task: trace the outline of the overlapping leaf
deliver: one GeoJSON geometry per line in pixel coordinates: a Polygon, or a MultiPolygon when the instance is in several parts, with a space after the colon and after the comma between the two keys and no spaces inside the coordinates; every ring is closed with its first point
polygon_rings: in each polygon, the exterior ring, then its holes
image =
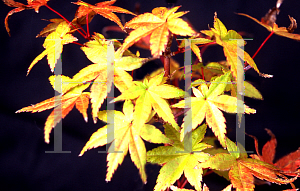
{"type": "Polygon", "coordinates": [[[228,81],[230,77],[230,72],[228,72],[223,75],[218,77],[212,81],[209,89],[206,84],[202,83],[197,89],[193,87],[193,92],[196,97],[190,97],[191,103],[187,103],[183,100],[176,104],[172,105],[172,107],[183,108],[191,108],[191,112],[188,112],[184,119],[184,124],[183,122],[182,127],[188,127],[183,129],[181,134],[181,138],[191,129],[195,129],[198,125],[202,123],[205,117],[208,125],[212,130],[220,142],[223,147],[226,147],[225,138],[226,130],[225,119],[222,113],[219,109],[229,113],[237,113],[239,107],[244,108],[245,113],[255,113],[255,109],[250,109],[248,106],[244,105],[243,101],[239,100],[235,97],[230,96],[226,95],[220,95],[223,93],[228,81]]]}
{"type": "Polygon", "coordinates": [[[256,152],[257,154],[250,155],[251,157],[268,163],[274,165],[280,169],[282,173],[283,173],[290,176],[299,176],[300,170],[299,171],[300,165],[300,147],[298,150],[291,153],[281,158],[275,163],[273,162],[275,157],[277,142],[275,135],[269,129],[265,129],[267,132],[271,137],[271,139],[263,146],[262,150],[262,154],[261,155],[258,149],[258,141],[256,137],[249,135],[250,136],[254,139],[255,143],[256,152]]]}
{"type": "Polygon", "coordinates": [[[50,33],[45,40],[43,46],[45,49],[42,53],[35,58],[31,64],[28,69],[27,74],[28,75],[34,65],[45,56],[47,55],[48,63],[52,72],[53,72],[58,59],[59,59],[63,49],[63,45],[66,44],[76,41],[77,41],[77,38],[67,33],[70,31],[70,27],[67,22],[64,21],[59,24],[54,32],[50,33]]]}
{"type": "Polygon", "coordinates": [[[164,166],[160,170],[154,190],[164,190],[172,185],[176,180],[180,178],[183,172],[190,184],[194,186],[196,190],[201,191],[201,187],[202,175],[203,172],[201,168],[196,169],[195,167],[200,163],[198,162],[203,162],[209,159],[210,155],[201,151],[207,148],[209,148],[212,146],[205,143],[201,143],[206,131],[206,125],[201,126],[192,132],[191,140],[187,140],[186,142],[181,142],[179,132],[174,129],[174,128],[167,124],[165,127],[165,135],[173,141],[173,144],[169,146],[161,146],[151,150],[147,152],[147,161],[153,163],[159,164],[164,166]],[[190,146],[184,145],[191,141],[192,145],[190,146]]]}
{"type": "MultiPolygon", "coordinates": [[[[88,19],[86,17],[86,15],[78,18],[74,18],[70,24],[70,33],[71,33],[75,32],[78,28],[87,23],[87,20],[89,24],[93,18],[94,17],[96,13],[94,12],[93,12],[88,15],[88,19]]],[[[55,19],[51,19],[48,21],[52,22],[46,26],[36,37],[46,37],[51,33],[55,31],[57,27],[60,23],[66,21],[63,19],[57,18],[55,19]]]]}
{"type": "Polygon", "coordinates": [[[134,119],[134,108],[132,103],[130,100],[126,100],[123,107],[123,113],[119,111],[99,111],[99,119],[104,121],[109,124],[101,128],[92,135],[89,140],[81,151],[80,156],[86,151],[92,148],[95,148],[112,142],[112,143],[108,151],[107,162],[108,160],[107,167],[108,166],[106,178],[106,181],[110,181],[115,171],[122,162],[129,150],[131,158],[134,163],[139,170],[139,172],[144,183],[146,183],[146,175],[145,171],[146,157],[146,149],[144,143],[142,139],[146,140],[153,143],[172,143],[169,139],[162,134],[162,132],[151,125],[145,124],[142,126],[141,130],[137,129],[133,124],[134,119]]]}
{"type": "Polygon", "coordinates": [[[254,183],[254,176],[260,179],[269,181],[270,182],[280,184],[286,184],[294,181],[296,179],[284,179],[277,177],[283,175],[279,173],[278,168],[270,164],[263,162],[259,160],[248,158],[246,152],[242,146],[239,143],[238,146],[227,138],[226,141],[228,152],[231,154],[221,153],[217,154],[205,162],[199,164],[199,168],[209,168],[219,170],[229,170],[229,177],[234,188],[235,188],[239,191],[253,191],[255,186],[254,183]]]}
{"type": "Polygon", "coordinates": [[[185,92],[180,89],[170,85],[165,84],[164,76],[163,78],[164,73],[163,72],[156,75],[152,75],[151,79],[144,78],[143,82],[135,81],[135,85],[130,88],[124,92],[118,97],[112,101],[118,101],[127,99],[136,100],[134,116],[135,119],[134,124],[137,127],[142,127],[143,125],[149,117],[152,109],[153,108],[158,115],[160,117],[167,122],[171,124],[175,129],[180,130],[175,120],[171,110],[169,104],[165,99],[178,98],[185,96],[185,92]]]}
{"type": "Polygon", "coordinates": [[[120,53],[124,51],[142,38],[150,34],[151,34],[150,39],[150,46],[151,52],[153,57],[156,57],[162,54],[166,47],[169,39],[170,32],[176,34],[184,36],[192,36],[196,34],[196,33],[186,22],[179,18],[187,12],[179,12],[175,13],[179,8],[179,6],[169,9],[163,7],[159,7],[152,10],[152,13],[145,13],[137,16],[130,21],[125,24],[125,27],[134,29],[125,40],[123,45],[120,49],[120,53]]]}
{"type": "MultiPolygon", "coordinates": [[[[73,77],[73,81],[83,83],[89,82],[93,82],[93,85],[91,87],[91,92],[92,114],[95,123],[99,109],[107,96],[107,93],[111,91],[112,83],[122,92],[123,92],[133,85],[133,78],[125,71],[131,71],[138,68],[142,66],[147,60],[146,58],[141,58],[132,56],[121,56],[118,52],[114,52],[113,44],[109,45],[110,42],[106,41],[102,35],[98,34],[92,37],[95,39],[87,42],[85,47],[81,47],[88,59],[94,63],[86,67],[81,70],[73,77]]],[[[75,87],[72,84],[63,88],[65,93],[69,88],[75,87]]]]}
{"type": "Polygon", "coordinates": [[[247,52],[244,51],[242,47],[245,43],[241,35],[239,35],[236,31],[232,30],[227,31],[227,30],[223,23],[218,19],[216,15],[215,14],[214,23],[214,27],[209,30],[202,30],[201,32],[212,38],[215,42],[221,46],[223,46],[223,50],[226,57],[227,62],[230,66],[230,68],[234,78],[237,78],[237,73],[243,74],[243,65],[242,61],[246,61],[254,70],[262,76],[267,77],[272,77],[269,75],[260,73],[254,61],[247,52]]]}
{"type": "Polygon", "coordinates": [[[48,0],[27,0],[28,5],[22,4],[24,3],[16,2],[13,0],[3,0],[3,2],[7,5],[11,7],[16,7],[16,8],[10,11],[7,15],[5,19],[5,26],[8,33],[10,36],[10,30],[8,24],[8,20],[11,15],[15,13],[20,12],[26,9],[33,9],[38,13],[40,7],[46,5],[48,0]]]}
{"type": "MultiPolygon", "coordinates": [[[[49,144],[49,139],[51,131],[60,121],[62,119],[75,107],[83,116],[86,122],[88,118],[87,115],[87,110],[89,102],[90,94],[89,92],[83,92],[87,87],[88,89],[89,84],[84,85],[80,85],[72,89],[67,93],[63,95],[59,95],[41,102],[31,106],[25,107],[17,111],[16,113],[25,112],[33,112],[31,113],[40,112],[54,108],[54,109],[48,117],[46,121],[44,129],[45,137],[45,142],[49,144]]],[[[59,82],[59,86],[56,86],[54,82],[52,84],[55,90],[59,90],[60,83],[65,80],[69,82],[71,79],[65,76],[61,77],[59,76],[55,78],[55,81],[59,82]]],[[[54,80],[53,76],[50,80],[54,80]]]]}
{"type": "Polygon", "coordinates": [[[113,12],[130,14],[135,15],[135,14],[127,10],[116,6],[112,6],[116,1],[117,0],[106,1],[98,3],[94,5],[89,4],[79,0],[80,1],[73,3],[79,5],[81,5],[80,6],[77,11],[75,17],[78,18],[85,16],[88,14],[92,14],[96,13],[118,24],[122,29],[124,28],[120,20],[113,12]]]}

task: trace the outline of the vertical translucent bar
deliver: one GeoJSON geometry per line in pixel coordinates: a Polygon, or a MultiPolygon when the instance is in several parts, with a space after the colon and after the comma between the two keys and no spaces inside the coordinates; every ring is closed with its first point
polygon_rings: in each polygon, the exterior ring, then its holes
{"type": "MultiPolygon", "coordinates": [[[[45,153],[71,153],[71,151],[63,151],[62,149],[62,115],[61,100],[62,94],[60,93],[62,89],[62,81],[61,77],[62,73],[62,65],[61,56],[59,53],[59,58],[57,59],[57,55],[55,54],[55,56],[53,59],[57,60],[57,61],[54,71],[55,78],[54,81],[54,89],[57,91],[54,91],[54,96],[55,94],[54,101],[54,105],[57,107],[54,107],[54,121],[59,120],[61,120],[54,128],[54,150],[52,151],[45,151],[45,153]]],[[[59,52],[59,46],[60,48],[61,39],[49,39],[55,41],[55,53],[59,52]]]]}
{"type": "MultiPolygon", "coordinates": [[[[244,45],[245,41],[243,40],[253,40],[251,39],[231,39],[229,40],[233,40],[236,42],[237,54],[237,58],[236,56],[237,62],[237,77],[236,81],[237,91],[237,105],[236,126],[236,142],[240,144],[243,148],[245,148],[245,117],[244,113],[245,113],[244,101],[245,89],[244,82],[245,78],[244,67],[244,45]]],[[[251,151],[245,151],[248,153],[254,153],[251,151]]],[[[243,151],[244,153],[244,149],[238,149],[241,150],[238,152],[243,151]]]]}
{"type": "Polygon", "coordinates": [[[185,106],[184,111],[186,114],[184,122],[184,127],[183,129],[185,136],[183,141],[184,145],[184,152],[188,152],[188,153],[192,152],[192,115],[191,102],[191,98],[190,96],[192,95],[191,90],[191,75],[192,71],[191,68],[192,62],[191,43],[191,39],[183,39],[185,40],[185,44],[184,63],[185,83],[185,90],[187,93],[184,98],[185,102],[185,106]]]}
{"type": "Polygon", "coordinates": [[[237,97],[238,103],[237,101],[236,130],[236,142],[240,143],[245,149],[245,118],[244,113],[245,111],[244,102],[245,88],[244,83],[245,79],[244,66],[244,40],[242,39],[236,39],[237,45],[237,77],[236,81],[237,91],[237,97]]]}
{"type": "Polygon", "coordinates": [[[244,103],[244,97],[245,91],[244,82],[245,78],[244,69],[244,40],[242,39],[236,39],[237,45],[237,78],[236,82],[237,90],[237,101],[238,99],[237,105],[236,134],[236,142],[240,143],[245,149],[245,121],[244,110],[245,112],[244,103]]]}
{"type": "Polygon", "coordinates": [[[111,142],[111,144],[110,145],[106,144],[106,151],[98,151],[98,153],[123,153],[123,151],[115,151],[115,146],[114,137],[114,133],[110,133],[110,132],[114,132],[114,114],[115,104],[113,103],[109,103],[110,101],[114,99],[114,42],[113,40],[109,40],[107,46],[107,83],[106,81],[107,89],[107,143],[111,142]]]}

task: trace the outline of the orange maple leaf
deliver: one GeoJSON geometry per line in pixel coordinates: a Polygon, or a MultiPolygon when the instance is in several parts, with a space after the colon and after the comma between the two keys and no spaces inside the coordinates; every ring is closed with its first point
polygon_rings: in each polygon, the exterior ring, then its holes
{"type": "Polygon", "coordinates": [[[13,0],[3,0],[3,2],[7,5],[11,7],[16,7],[16,8],[10,11],[7,15],[5,19],[5,27],[10,37],[10,30],[8,26],[8,20],[11,15],[15,13],[20,12],[26,9],[33,9],[38,13],[40,7],[46,5],[48,0],[27,0],[28,4],[29,5],[22,4],[24,3],[16,2],[13,0]]]}
{"type": "Polygon", "coordinates": [[[138,41],[142,38],[147,36],[147,35],[151,34],[150,39],[150,47],[153,57],[156,57],[162,54],[166,47],[169,39],[170,32],[176,34],[184,36],[193,36],[197,33],[188,25],[188,23],[183,20],[179,18],[188,12],[179,12],[175,13],[179,8],[181,6],[177,6],[168,10],[166,7],[158,7],[153,9],[151,13],[145,13],[137,16],[130,21],[125,24],[125,27],[134,29],[125,40],[119,51],[122,53],[123,52],[132,45],[138,41]]]}
{"type": "Polygon", "coordinates": [[[130,14],[135,15],[135,14],[125,9],[115,6],[110,6],[116,2],[116,0],[106,1],[98,3],[94,5],[89,4],[79,0],[80,1],[73,3],[80,6],[77,11],[75,15],[75,18],[79,18],[87,15],[96,13],[118,24],[122,29],[124,28],[120,20],[113,12],[130,14]]]}
{"type": "Polygon", "coordinates": [[[280,184],[287,184],[292,182],[297,178],[295,177],[290,179],[286,179],[276,166],[273,165],[257,159],[248,158],[247,154],[243,147],[239,144],[240,143],[236,144],[227,138],[226,139],[227,149],[230,154],[224,153],[218,153],[206,161],[198,165],[199,167],[204,168],[209,168],[218,170],[225,171],[229,170],[229,177],[233,187],[240,191],[253,191],[255,186],[254,183],[254,176],[262,180],[266,180],[273,183],[280,184]],[[283,176],[284,178],[278,178],[283,176]]]}
{"type": "Polygon", "coordinates": [[[280,36],[282,36],[296,40],[300,40],[300,35],[292,33],[297,26],[296,20],[292,17],[289,16],[289,18],[291,22],[290,26],[288,28],[284,27],[278,27],[278,26],[275,22],[271,22],[268,20],[264,20],[264,18],[262,18],[261,22],[257,20],[257,19],[250,16],[246,14],[241,13],[237,13],[240,15],[245,16],[253,20],[267,29],[267,30],[280,36]]]}
{"type": "MultiPolygon", "coordinates": [[[[54,109],[48,117],[45,124],[44,131],[45,136],[44,137],[46,143],[50,143],[50,135],[52,128],[53,128],[59,123],[61,119],[65,118],[65,117],[74,107],[75,106],[78,111],[82,114],[86,122],[88,119],[87,114],[87,110],[89,102],[90,94],[89,92],[81,92],[87,88],[88,88],[89,84],[85,84],[87,85],[81,85],[76,87],[72,89],[67,93],[63,95],[59,95],[43,101],[34,105],[28,106],[16,111],[16,113],[25,112],[32,112],[30,113],[41,112],[50,109],[54,108],[54,109]]],[[[72,80],[70,78],[66,77],[70,80],[72,80]]]]}
{"type": "Polygon", "coordinates": [[[250,155],[251,157],[268,163],[274,165],[279,168],[282,172],[283,173],[289,176],[298,176],[300,172],[299,168],[300,166],[300,148],[297,150],[281,158],[275,163],[274,164],[275,150],[277,145],[277,141],[275,135],[269,129],[265,128],[267,132],[271,137],[271,139],[263,146],[262,150],[262,154],[259,153],[258,146],[258,142],[257,138],[251,135],[248,135],[254,139],[254,140],[256,151],[257,154],[250,155]]]}

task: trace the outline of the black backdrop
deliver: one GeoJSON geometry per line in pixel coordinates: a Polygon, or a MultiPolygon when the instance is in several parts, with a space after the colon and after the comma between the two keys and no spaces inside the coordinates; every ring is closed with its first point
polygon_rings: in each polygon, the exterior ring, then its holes
{"type": "MultiPolygon", "coordinates": [[[[9,21],[12,37],[9,37],[4,28],[4,17],[12,9],[0,2],[0,16],[2,24],[0,28],[1,38],[0,45],[1,49],[0,74],[1,79],[0,110],[0,190],[9,190],[112,190],[153,190],[160,166],[147,164],[148,183],[143,185],[138,175],[138,171],[131,161],[129,155],[125,157],[124,161],[115,173],[111,182],[105,183],[106,165],[106,154],[99,154],[98,151],[104,151],[105,147],[90,150],[81,157],[77,157],[80,151],[88,140],[91,134],[101,127],[102,123],[93,124],[91,118],[86,125],[79,111],[73,110],[63,121],[63,150],[72,152],[69,154],[48,154],[44,152],[53,150],[53,138],[49,145],[43,142],[43,129],[45,121],[51,111],[32,114],[28,113],[14,114],[17,110],[23,107],[40,102],[53,96],[53,90],[48,82],[48,78],[51,74],[45,58],[35,65],[29,76],[26,77],[27,68],[35,57],[43,51],[42,45],[44,38],[35,38],[39,31],[48,24],[44,19],[58,18],[59,17],[45,7],[41,7],[39,15],[30,9],[13,15],[9,21]]],[[[252,82],[262,93],[264,100],[260,101],[246,98],[246,103],[257,110],[257,114],[246,116],[246,132],[255,136],[259,139],[260,147],[270,138],[263,128],[270,128],[277,137],[278,141],[276,160],[288,153],[297,149],[300,145],[298,136],[299,106],[298,95],[299,59],[300,45],[297,41],[273,35],[254,60],[261,72],[275,75],[273,79],[265,79],[260,77],[252,70],[247,72],[246,79],[252,82]]],[[[256,1],[252,0],[232,0],[188,1],[178,0],[176,5],[182,5],[181,11],[187,9],[191,12],[183,16],[191,22],[197,31],[208,29],[208,25],[213,26],[214,11],[229,30],[246,31],[253,40],[247,42],[246,51],[252,56],[269,33],[266,29],[247,18],[234,14],[236,12],[242,12],[259,19],[271,8],[276,4],[275,0],[256,1]]],[[[62,58],[64,75],[71,76],[90,63],[76,44],[65,45],[62,58]]],[[[277,20],[279,26],[289,26],[288,14],[296,19],[300,19],[300,2],[296,0],[287,0],[282,4],[280,14],[277,20]]],[[[119,0],[114,4],[134,12],[134,6],[137,1],[141,4],[141,13],[151,11],[154,7],[166,6],[166,1],[158,0],[145,1],[129,0],[119,0]]],[[[48,4],[53,8],[71,20],[78,6],[66,1],[51,0],[48,4]]],[[[208,175],[204,179],[212,191],[220,190],[230,183],[214,175],[208,175]]],[[[96,16],[90,25],[91,31],[101,32],[104,26],[115,25],[114,23],[100,16],[96,16]]],[[[222,54],[215,56],[221,50],[217,48],[209,48],[204,56],[204,62],[224,59],[222,54]]],[[[234,130],[227,135],[234,140],[235,116],[226,114],[228,128],[234,130]]],[[[290,186],[265,185],[257,186],[257,190],[281,190],[290,186]]],[[[254,150],[253,140],[246,136],[246,148],[249,152],[254,150]]],[[[113,37],[124,38],[124,34],[116,33],[108,33],[113,37]]],[[[141,50],[142,56],[149,56],[149,52],[141,50]]],[[[86,0],[90,4],[98,3],[94,0],[86,0]]],[[[182,62],[184,56],[179,56],[175,58],[182,62]]],[[[130,20],[131,16],[125,15],[125,21],[130,20]]],[[[139,70],[141,72],[148,71],[150,67],[139,70]]],[[[85,41],[76,34],[80,43],[85,41]]],[[[147,144],[147,149],[154,146],[147,144]]],[[[300,187],[299,180],[295,185],[300,187]]],[[[300,33],[299,28],[294,33],[300,33]]]]}

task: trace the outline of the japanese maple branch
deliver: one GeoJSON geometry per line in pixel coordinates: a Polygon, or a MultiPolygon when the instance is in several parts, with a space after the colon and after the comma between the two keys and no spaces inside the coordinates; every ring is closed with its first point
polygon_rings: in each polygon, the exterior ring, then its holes
{"type": "Polygon", "coordinates": [[[170,83],[170,62],[171,52],[170,48],[172,43],[173,38],[173,34],[172,33],[169,37],[168,41],[167,46],[164,53],[164,59],[163,61],[165,74],[163,75],[166,77],[168,77],[167,83],[170,83]]]}
{"type": "Polygon", "coordinates": [[[71,43],[76,44],[80,46],[86,46],[82,44],[74,41],[71,43]]]}
{"type": "Polygon", "coordinates": [[[86,37],[89,38],[90,36],[89,27],[89,23],[88,19],[89,21],[88,15],[87,13],[86,18],[86,22],[87,28],[86,37]]]}
{"type": "MultiPolygon", "coordinates": [[[[274,33],[274,32],[273,30],[263,42],[257,50],[252,57],[252,59],[254,59],[258,53],[265,44],[274,33]]],[[[252,68],[247,62],[244,64],[248,65],[244,67],[244,71],[246,71],[250,69],[251,68],[252,68]]]]}
{"type": "MultiPolygon", "coordinates": [[[[72,22],[71,22],[68,20],[62,15],[56,11],[47,4],[45,4],[46,7],[58,15],[63,19],[70,25],[75,29],[79,29],[73,25],[72,22]]],[[[76,30],[85,38],[87,38],[85,34],[83,34],[80,30],[76,30]]]]}
{"type": "Polygon", "coordinates": [[[180,184],[179,188],[184,188],[184,187],[187,183],[188,181],[186,177],[183,177],[182,179],[181,186],[180,184]]]}

